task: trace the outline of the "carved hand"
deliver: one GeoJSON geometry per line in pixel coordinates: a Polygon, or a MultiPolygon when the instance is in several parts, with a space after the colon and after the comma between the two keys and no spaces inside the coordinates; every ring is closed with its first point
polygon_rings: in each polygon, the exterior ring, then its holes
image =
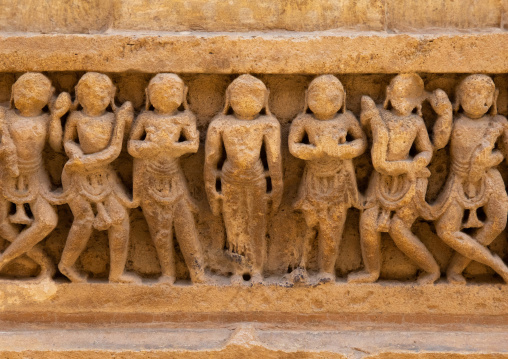
{"type": "Polygon", "coordinates": [[[436,89],[429,97],[428,99],[434,111],[439,115],[443,115],[447,113],[451,113],[452,109],[452,105],[447,95],[444,91],[440,89],[436,89]]]}
{"type": "Polygon", "coordinates": [[[71,97],[67,92],[62,92],[57,98],[50,101],[49,105],[51,114],[52,114],[57,117],[55,118],[60,118],[67,112],[68,112],[72,104],[71,97]]]}
{"type": "Polygon", "coordinates": [[[361,122],[362,126],[367,126],[368,123],[372,117],[378,115],[378,110],[374,101],[368,96],[362,96],[361,101],[361,122]]]}

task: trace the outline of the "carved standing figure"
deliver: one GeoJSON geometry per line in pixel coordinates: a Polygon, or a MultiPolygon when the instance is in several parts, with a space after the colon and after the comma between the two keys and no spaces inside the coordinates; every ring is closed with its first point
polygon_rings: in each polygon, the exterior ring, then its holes
{"type": "Polygon", "coordinates": [[[123,282],[127,283],[139,281],[135,275],[123,273],[128,254],[130,222],[127,208],[131,205],[128,195],[110,164],[121,154],[125,126],[133,120],[133,109],[130,102],[125,102],[119,109],[114,105],[115,87],[107,75],[90,72],[82,76],[75,89],[77,105],[81,105],[82,110],[73,109],[66,123],[64,137],[64,148],[69,158],[63,170],[62,179],[63,188],[66,193],[74,218],[59,265],[59,270],[73,282],[84,282],[87,278],[75,269],[74,264],[86,246],[93,229],[108,231],[110,250],[110,282],[123,282]],[[111,105],[112,112],[106,110],[111,105]]]}
{"type": "Polygon", "coordinates": [[[447,269],[447,280],[453,283],[466,283],[462,273],[469,263],[474,260],[492,268],[508,283],[508,268],[499,257],[486,248],[505,228],[508,214],[508,197],[502,177],[496,167],[505,157],[496,145],[506,153],[508,149],[508,122],[506,118],[497,114],[496,102],[498,92],[493,81],[489,76],[477,74],[466,77],[459,85],[456,91],[455,115],[450,143],[451,163],[449,177],[435,205],[442,213],[436,224],[437,233],[442,240],[457,252],[452,258],[447,269]],[[483,208],[485,219],[479,220],[476,212],[483,208]],[[462,230],[469,229],[469,234],[462,230]]]}
{"type": "Polygon", "coordinates": [[[379,278],[381,266],[381,232],[388,232],[399,249],[419,266],[424,272],[418,279],[419,284],[429,284],[435,282],[440,276],[440,269],[432,255],[421,241],[411,232],[411,227],[419,215],[426,219],[433,219],[432,211],[425,201],[425,195],[430,172],[427,168],[434,150],[445,146],[451,130],[452,122],[452,107],[445,92],[438,89],[431,94],[425,93],[423,80],[417,74],[404,74],[394,77],[387,89],[386,99],[383,107],[377,107],[369,96],[362,97],[361,124],[371,129],[373,141],[371,152],[373,165],[375,170],[368,188],[366,205],[360,220],[360,232],[362,253],[365,269],[361,272],[349,274],[348,282],[374,282],[379,278]],[[433,145],[431,142],[421,112],[422,102],[427,99],[438,116],[433,128],[433,145]],[[410,152],[413,146],[416,152],[414,156],[410,152]]]}
{"type": "Polygon", "coordinates": [[[292,278],[294,282],[306,281],[307,277],[306,267],[308,255],[312,247],[312,242],[318,234],[318,262],[319,270],[318,279],[322,282],[335,281],[335,266],[347,212],[350,207],[359,205],[359,196],[352,159],[363,153],[367,146],[366,136],[362,130],[358,121],[350,111],[346,111],[346,94],[340,81],[334,75],[321,75],[311,82],[306,93],[306,105],[303,112],[292,122],[289,137],[289,149],[293,156],[306,160],[306,164],[295,208],[303,212],[307,226],[299,267],[292,272],[292,278]],[[307,114],[307,107],[311,110],[312,114],[307,114]]]}
{"type": "Polygon", "coordinates": [[[193,214],[197,210],[188,190],[185,177],[180,167],[179,158],[183,155],[197,152],[199,145],[199,134],[196,127],[196,118],[188,109],[186,101],[187,89],[182,80],[175,74],[162,73],[155,76],[150,82],[146,90],[146,110],[137,117],[132,129],[128,146],[128,151],[134,158],[134,200],[140,203],[159,257],[162,273],[158,282],[175,283],[175,253],[173,241],[173,225],[176,233],[176,237],[190,273],[191,280],[195,283],[205,282],[204,261],[193,214]],[[177,110],[183,103],[184,111],[177,110]],[[154,111],[149,111],[152,104],[154,111]]]}
{"type": "Polygon", "coordinates": [[[71,102],[69,94],[61,94],[56,100],[53,96],[54,90],[49,79],[40,73],[25,73],[12,86],[11,105],[9,109],[0,111],[0,129],[1,133],[0,154],[2,165],[0,212],[0,235],[11,243],[0,257],[0,269],[12,260],[25,253],[41,267],[38,279],[50,279],[56,271],[54,263],[45,253],[39,243],[57,226],[58,218],[54,205],[59,203],[59,196],[51,191],[52,184],[44,166],[42,154],[47,141],[55,151],[62,151],[62,125],[60,119],[69,109],[71,102]],[[11,204],[15,204],[16,210],[15,214],[9,215],[11,204]],[[49,113],[42,111],[48,105],[49,113]],[[21,231],[19,225],[25,226],[21,231]]]}
{"type": "Polygon", "coordinates": [[[271,211],[276,211],[280,204],[283,190],[280,139],[280,124],[268,109],[268,90],[262,81],[250,75],[240,75],[227,88],[224,112],[216,117],[211,123],[207,132],[204,176],[205,186],[212,211],[216,216],[222,213],[226,229],[228,252],[235,264],[235,271],[231,279],[232,283],[241,283],[243,275],[251,275],[252,282],[260,284],[263,280],[263,271],[266,255],[266,227],[269,210],[268,205],[271,200],[271,211]],[[262,152],[266,153],[266,169],[263,163],[262,152]],[[217,168],[224,154],[225,160],[221,168],[217,168]],[[271,184],[271,190],[266,187],[269,179],[271,184]],[[228,114],[231,105],[234,114],[228,114]],[[265,114],[260,114],[264,107],[265,114]]]}

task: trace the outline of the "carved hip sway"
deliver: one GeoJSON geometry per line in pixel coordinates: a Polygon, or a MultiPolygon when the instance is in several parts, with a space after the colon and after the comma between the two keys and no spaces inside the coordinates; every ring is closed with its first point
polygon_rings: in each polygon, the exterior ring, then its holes
{"type": "Polygon", "coordinates": [[[243,73],[227,85],[223,110],[207,122],[195,114],[187,86],[177,74],[157,73],[146,85],[144,108],[136,111],[128,100],[117,106],[117,90],[110,76],[89,71],[77,81],[74,98],[65,91],[57,95],[50,79],[41,73],[25,73],[13,84],[8,108],[0,107],[0,238],[5,241],[0,259],[0,268],[5,274],[13,261],[33,261],[40,269],[34,280],[51,280],[58,270],[73,282],[86,282],[88,273],[79,264],[80,256],[86,249],[94,231],[107,231],[109,246],[109,282],[137,284],[152,282],[127,270],[134,211],[142,214],[161,269],[157,283],[173,284],[184,271],[193,283],[221,283],[223,275],[232,285],[256,285],[277,282],[288,286],[335,282],[343,237],[354,210],[359,212],[358,240],[363,264],[347,272],[349,284],[375,282],[383,276],[383,267],[393,264],[383,254],[383,235],[418,268],[417,284],[428,285],[440,279],[443,271],[449,283],[466,283],[466,269],[472,261],[487,266],[508,284],[508,267],[501,257],[488,247],[505,230],[508,213],[508,195],[499,165],[508,157],[508,120],[497,112],[498,89],[489,75],[465,75],[456,87],[453,105],[444,90],[427,91],[423,79],[417,74],[394,75],[387,87],[384,103],[376,103],[370,96],[361,96],[359,118],[346,107],[346,86],[333,75],[316,76],[307,86],[298,115],[289,122],[277,118],[269,109],[274,102],[264,81],[243,73]],[[67,205],[72,213],[72,222],[61,254],[49,256],[43,242],[58,227],[58,206],[67,205]],[[414,228],[417,223],[427,223],[450,253],[449,260],[436,258],[425,237],[414,228]],[[444,154],[449,156],[447,175],[438,193],[428,196],[436,159],[444,154]],[[292,257],[285,275],[267,263],[278,259],[276,238],[283,238],[292,257]],[[372,172],[365,192],[357,182],[360,160],[372,163],[372,172]],[[278,222],[294,218],[296,231],[278,234],[278,222]],[[66,158],[57,175],[48,162],[59,156],[66,158]],[[201,166],[202,176],[188,176],[188,166],[201,166]],[[206,142],[201,152],[199,127],[206,142]],[[299,168],[298,182],[293,181],[295,168],[299,168]],[[285,160],[294,164],[285,169],[285,160]],[[132,168],[118,163],[132,163],[132,168]]]}

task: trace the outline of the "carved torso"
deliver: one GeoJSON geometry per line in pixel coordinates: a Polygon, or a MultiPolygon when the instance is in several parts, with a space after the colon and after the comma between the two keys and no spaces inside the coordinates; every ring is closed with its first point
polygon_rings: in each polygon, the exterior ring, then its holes
{"type": "Polygon", "coordinates": [[[48,127],[49,115],[45,114],[35,117],[24,117],[17,114],[13,111],[8,111],[7,118],[9,128],[9,132],[16,147],[18,159],[22,161],[32,161],[36,158],[42,158],[42,152],[46,143],[48,127]]]}
{"type": "Polygon", "coordinates": [[[392,113],[392,112],[385,110],[380,111],[382,118],[385,123],[389,133],[389,137],[388,148],[386,158],[389,161],[394,161],[407,159],[412,146],[416,138],[419,128],[419,124],[422,120],[420,117],[413,115],[402,117],[392,113]]]}
{"type": "Polygon", "coordinates": [[[110,142],[114,125],[115,117],[114,113],[106,113],[101,116],[93,117],[87,116],[81,112],[77,112],[72,115],[76,116],[77,130],[80,146],[84,154],[89,154],[98,152],[106,148],[110,142]]]}

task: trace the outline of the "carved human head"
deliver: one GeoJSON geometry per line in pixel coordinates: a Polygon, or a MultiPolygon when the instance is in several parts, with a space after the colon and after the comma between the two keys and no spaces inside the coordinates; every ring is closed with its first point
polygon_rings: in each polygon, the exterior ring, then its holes
{"type": "Polygon", "coordinates": [[[187,107],[186,102],[187,88],[182,80],[178,75],[171,73],[160,73],[153,77],[150,81],[146,90],[146,109],[149,110],[151,104],[158,112],[166,114],[172,113],[178,109],[183,102],[185,108],[187,107]]]}
{"type": "Polygon", "coordinates": [[[49,79],[41,73],[26,73],[21,76],[18,79],[12,86],[11,103],[11,107],[13,106],[19,110],[22,114],[33,115],[37,115],[49,102],[53,94],[54,90],[49,79]]]}
{"type": "Polygon", "coordinates": [[[310,84],[306,92],[306,104],[317,117],[321,119],[331,119],[342,108],[343,112],[346,112],[345,95],[345,91],[341,82],[334,75],[321,75],[313,80],[310,84]]]}
{"type": "Polygon", "coordinates": [[[412,111],[416,108],[419,116],[422,116],[421,112],[422,102],[426,99],[426,94],[424,88],[424,83],[419,75],[413,73],[409,74],[400,74],[393,78],[387,88],[384,106],[386,109],[391,104],[392,108],[401,116],[406,116],[412,113],[412,111]]]}
{"type": "Polygon", "coordinates": [[[88,72],[81,77],[75,89],[77,102],[82,106],[86,113],[93,115],[99,115],[103,113],[110,104],[115,111],[114,98],[116,89],[111,80],[107,75],[94,72],[88,72]]]}
{"type": "Polygon", "coordinates": [[[262,81],[248,74],[244,74],[236,78],[228,87],[226,93],[226,105],[223,113],[227,113],[230,105],[234,112],[239,117],[243,119],[253,119],[265,108],[266,113],[269,114],[268,101],[269,92],[268,90],[262,81]]]}
{"type": "Polygon", "coordinates": [[[498,92],[495,87],[494,81],[489,76],[480,74],[475,74],[468,76],[460,82],[456,90],[456,101],[454,105],[454,110],[458,112],[461,107],[468,117],[473,118],[479,118],[486,114],[490,108],[492,116],[498,113],[496,104],[497,100],[498,92]]]}

